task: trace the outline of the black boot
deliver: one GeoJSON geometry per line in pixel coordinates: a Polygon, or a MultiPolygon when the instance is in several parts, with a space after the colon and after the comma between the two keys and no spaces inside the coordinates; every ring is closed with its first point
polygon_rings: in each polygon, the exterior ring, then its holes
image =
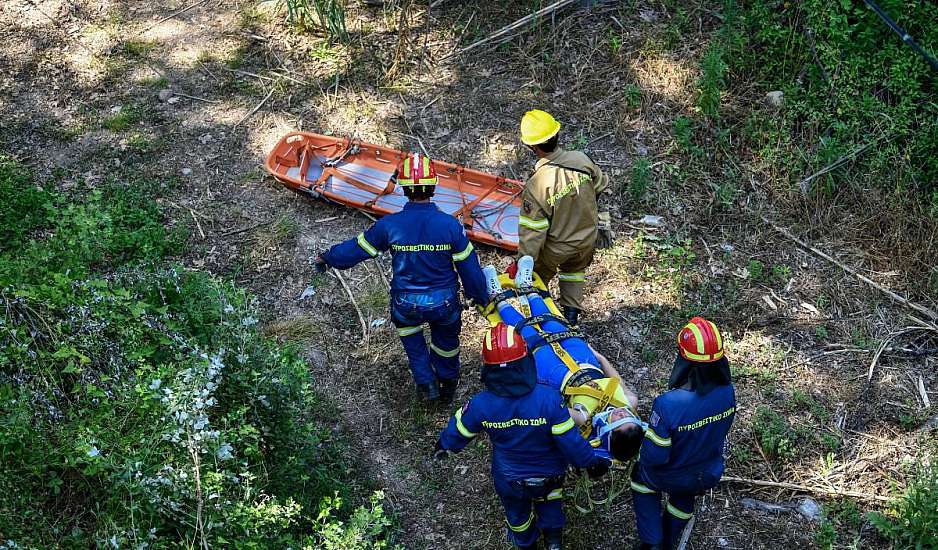
{"type": "Polygon", "coordinates": [[[545,550],[562,550],[562,545],[563,533],[562,528],[554,528],[550,529],[543,529],[542,531],[544,542],[544,546],[545,550]]]}
{"type": "Polygon", "coordinates": [[[576,327],[578,324],[578,318],[580,311],[579,309],[569,306],[563,306],[563,314],[566,320],[571,327],[576,327]]]}
{"type": "Polygon", "coordinates": [[[422,401],[427,402],[435,402],[439,400],[440,396],[440,392],[436,382],[430,382],[432,383],[418,384],[416,386],[418,398],[422,401]]]}
{"type": "Polygon", "coordinates": [[[453,379],[439,379],[439,393],[440,403],[444,405],[448,405],[452,403],[454,399],[458,384],[458,378],[453,379]]]}
{"type": "Polygon", "coordinates": [[[634,550],[663,550],[663,546],[659,545],[653,545],[648,543],[640,542],[634,546],[634,550]]]}

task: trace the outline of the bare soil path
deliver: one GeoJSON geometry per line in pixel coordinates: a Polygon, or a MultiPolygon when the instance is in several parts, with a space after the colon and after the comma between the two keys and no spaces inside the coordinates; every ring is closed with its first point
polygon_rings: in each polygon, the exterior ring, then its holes
{"type": "MultiPolygon", "coordinates": [[[[619,241],[590,268],[589,312],[583,325],[594,346],[611,357],[637,389],[643,414],[664,385],[673,355],[671,337],[686,317],[699,312],[713,317],[727,334],[739,392],[740,411],[731,438],[728,474],[873,493],[887,493],[894,482],[901,485],[928,434],[919,430],[928,418],[917,383],[938,401],[935,357],[914,358],[892,351],[882,354],[872,384],[865,377],[878,343],[910,321],[884,297],[767,229],[749,209],[783,220],[789,213],[773,210],[771,195],[753,178],[740,186],[734,208],[723,207],[674,136],[675,119],[691,114],[700,46],[718,22],[712,13],[691,7],[686,41],[670,40],[676,14],[657,2],[557,15],[508,45],[438,64],[421,62],[419,52],[404,60],[403,77],[383,81],[395,50],[399,2],[367,8],[350,1],[351,46],[331,46],[318,37],[291,33],[270,1],[206,3],[164,20],[190,4],[176,1],[12,0],[0,4],[0,150],[32,166],[62,189],[110,178],[134,184],[160,185],[171,223],[190,228],[190,248],[182,263],[236,280],[257,294],[270,336],[303,345],[358,474],[383,487],[400,522],[400,540],[409,548],[506,548],[501,511],[488,479],[488,443],[480,442],[446,463],[432,464],[426,458],[450,411],[416,404],[405,359],[386,316],[386,260],[359,266],[343,274],[373,327],[363,336],[352,305],[334,277],[320,277],[313,298],[297,299],[311,278],[309,255],[356,233],[371,223],[360,214],[287,192],[262,172],[261,162],[278,137],[295,127],[416,149],[475,167],[523,178],[533,162],[516,144],[516,122],[529,107],[548,108],[564,121],[567,144],[588,150],[620,185],[619,241]],[[647,196],[636,202],[627,193],[639,157],[650,166],[647,196]],[[663,228],[641,228],[629,222],[645,213],[663,216],[663,228]]],[[[725,484],[702,497],[690,548],[813,548],[818,525],[796,514],[770,515],[742,506],[754,488],[725,484]]],[[[519,17],[525,8],[448,3],[435,11],[427,46],[434,57],[519,17]]],[[[586,514],[570,507],[569,548],[628,548],[635,540],[630,499],[627,492],[586,514]]],[[[468,313],[463,340],[464,376],[458,402],[478,391],[477,337],[483,324],[468,313]]],[[[877,540],[867,524],[832,515],[844,545],[864,546],[877,540]]],[[[846,259],[864,260],[864,249],[848,235],[823,245],[846,259]]],[[[755,498],[786,502],[801,498],[789,491],[760,489],[755,498]]],[[[507,265],[507,256],[491,249],[482,251],[483,262],[507,265]]],[[[872,503],[845,504],[833,498],[829,509],[870,509],[872,503]]],[[[924,330],[916,340],[896,342],[895,349],[935,338],[924,330]]],[[[421,11],[409,32],[423,33],[421,11]]],[[[624,488],[621,474],[612,489],[624,488]]]]}

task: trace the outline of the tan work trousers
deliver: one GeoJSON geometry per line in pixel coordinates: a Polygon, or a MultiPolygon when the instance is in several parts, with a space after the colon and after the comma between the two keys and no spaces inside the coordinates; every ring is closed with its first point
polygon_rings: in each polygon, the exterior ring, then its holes
{"type": "Polygon", "coordinates": [[[594,253],[594,246],[562,254],[552,250],[548,245],[541,249],[535,262],[534,270],[547,286],[556,274],[559,280],[559,298],[557,302],[562,306],[575,308],[582,311],[585,291],[585,271],[592,261],[594,253]]]}

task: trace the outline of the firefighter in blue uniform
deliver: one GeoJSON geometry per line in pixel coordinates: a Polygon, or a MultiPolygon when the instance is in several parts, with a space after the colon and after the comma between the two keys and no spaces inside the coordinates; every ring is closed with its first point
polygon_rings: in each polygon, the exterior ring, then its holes
{"type": "Polygon", "coordinates": [[[419,396],[422,400],[451,402],[455,394],[460,371],[459,354],[459,339],[462,307],[458,295],[457,271],[468,297],[477,303],[485,303],[487,299],[484,280],[476,253],[457,219],[441,211],[431,201],[438,180],[431,160],[426,156],[414,154],[404,158],[397,171],[397,185],[401,186],[408,201],[401,211],[384,217],[358,236],[334,246],[316,258],[316,270],[322,272],[328,267],[346,269],[389,249],[392,255],[393,277],[391,283],[390,313],[406,353],[419,396]],[[430,344],[428,348],[423,332],[425,322],[430,327],[430,344]]]}
{"type": "Polygon", "coordinates": [[[632,471],[631,487],[641,549],[671,549],[678,543],[684,528],[693,515],[696,495],[716,486],[724,471],[724,451],[727,436],[734,418],[736,407],[735,393],[721,335],[715,324],[700,317],[694,317],[678,334],[678,352],[668,385],[669,390],[655,399],[638,461],[632,471]],[[669,494],[666,513],[662,514],[661,492],[669,494]]]}
{"type": "Polygon", "coordinates": [[[548,550],[560,550],[565,519],[562,504],[562,488],[568,464],[586,468],[592,478],[603,475],[609,467],[609,461],[594,454],[593,449],[579,434],[561,396],[555,389],[536,382],[537,375],[532,357],[528,354],[523,338],[510,326],[500,323],[486,331],[483,343],[482,382],[486,389],[474,397],[452,417],[437,443],[434,456],[440,458],[462,449],[482,431],[488,433],[493,445],[492,474],[495,490],[504,507],[509,541],[520,548],[535,548],[542,534],[548,550]]]}
{"type": "Polygon", "coordinates": [[[503,321],[519,330],[534,358],[538,375],[538,383],[551,386],[564,395],[572,417],[598,454],[624,463],[636,455],[643,440],[644,425],[637,413],[637,395],[625,386],[618,372],[609,361],[590,346],[579,332],[571,328],[566,320],[552,315],[545,301],[533,286],[534,259],[524,255],[517,263],[514,278],[518,301],[528,304],[531,316],[526,318],[506,299],[500,300],[503,294],[496,269],[490,265],[483,269],[490,299],[496,301],[495,305],[503,321]],[[559,341],[548,345],[546,338],[564,337],[559,341]],[[531,322],[540,319],[538,323],[531,322]]]}

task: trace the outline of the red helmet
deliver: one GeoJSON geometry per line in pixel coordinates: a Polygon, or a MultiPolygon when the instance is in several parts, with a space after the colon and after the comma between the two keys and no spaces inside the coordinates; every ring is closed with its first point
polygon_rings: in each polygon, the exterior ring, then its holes
{"type": "Polygon", "coordinates": [[[484,364],[506,364],[523,358],[527,353],[527,348],[524,340],[518,332],[513,327],[500,322],[486,332],[483,340],[482,353],[482,360],[484,364]]]}
{"type": "Polygon", "coordinates": [[[432,160],[427,156],[414,153],[406,156],[402,161],[398,168],[398,178],[397,183],[402,186],[427,185],[436,185],[438,181],[437,175],[433,166],[432,160]]]}
{"type": "Polygon", "coordinates": [[[723,341],[721,334],[714,323],[706,320],[701,317],[693,317],[679,332],[677,338],[678,342],[679,354],[688,361],[704,363],[713,362],[723,358],[724,354],[723,341]]]}

